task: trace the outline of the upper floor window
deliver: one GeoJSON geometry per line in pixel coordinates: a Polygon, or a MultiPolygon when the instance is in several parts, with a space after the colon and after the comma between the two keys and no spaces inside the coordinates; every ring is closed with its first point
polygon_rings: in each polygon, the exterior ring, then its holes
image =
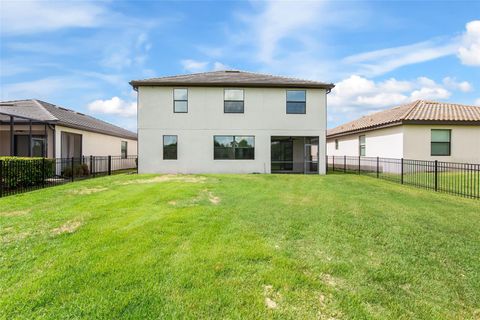
{"type": "Polygon", "coordinates": [[[338,150],[339,148],[339,143],[338,139],[335,139],[335,150],[338,150]]]}
{"type": "Polygon", "coordinates": [[[174,112],[177,113],[187,113],[188,111],[188,89],[184,88],[178,88],[174,89],[174,112]]]}
{"type": "Polygon", "coordinates": [[[286,101],[287,107],[287,114],[305,114],[306,112],[306,91],[304,90],[287,90],[287,103],[286,101]]]}
{"type": "Polygon", "coordinates": [[[239,160],[254,159],[254,150],[255,140],[254,136],[214,136],[214,160],[239,160]]]}
{"type": "Polygon", "coordinates": [[[244,113],[244,90],[242,89],[225,89],[224,92],[224,113],[244,113]]]}
{"type": "Polygon", "coordinates": [[[126,159],[127,157],[128,142],[126,141],[121,141],[121,157],[122,159],[126,159]]]}
{"type": "Polygon", "coordinates": [[[359,135],[359,155],[361,156],[365,156],[366,154],[366,140],[365,135],[361,135],[360,137],[359,135]]]}
{"type": "Polygon", "coordinates": [[[177,158],[177,136],[175,135],[164,135],[163,138],[163,159],[166,160],[176,160],[177,158]]]}
{"type": "Polygon", "coordinates": [[[431,129],[431,156],[451,156],[451,129],[431,129]]]}

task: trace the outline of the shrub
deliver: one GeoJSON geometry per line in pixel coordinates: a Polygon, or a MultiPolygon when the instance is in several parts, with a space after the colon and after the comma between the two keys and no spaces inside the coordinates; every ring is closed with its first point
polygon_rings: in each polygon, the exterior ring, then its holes
{"type": "MultiPolygon", "coordinates": [[[[75,177],[88,176],[90,173],[88,165],[84,163],[79,163],[81,164],[74,164],[73,169],[74,178],[75,177]]],[[[69,165],[64,168],[62,172],[62,176],[67,177],[72,177],[72,167],[69,165]]]]}
{"type": "Polygon", "coordinates": [[[53,159],[32,158],[22,157],[0,157],[2,161],[2,174],[4,187],[9,188],[17,188],[42,184],[44,179],[52,178],[55,174],[55,160],[53,159]]]}

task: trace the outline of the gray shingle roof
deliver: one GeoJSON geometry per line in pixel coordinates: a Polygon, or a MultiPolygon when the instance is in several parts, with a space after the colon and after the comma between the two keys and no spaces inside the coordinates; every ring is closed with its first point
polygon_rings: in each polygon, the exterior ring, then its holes
{"type": "Polygon", "coordinates": [[[335,86],[331,83],[327,83],[309,80],[298,79],[289,77],[278,76],[234,70],[225,70],[223,71],[218,71],[190,74],[163,77],[140,80],[133,80],[129,83],[135,88],[142,86],[227,86],[256,87],[284,87],[307,88],[317,88],[330,89],[335,86]]]}
{"type": "Polygon", "coordinates": [[[480,107],[450,103],[420,100],[382,111],[369,115],[364,116],[358,119],[341,125],[327,131],[327,136],[330,137],[352,133],[373,130],[380,127],[391,125],[397,125],[405,123],[427,122],[450,123],[478,123],[480,126],[480,107]]]}
{"type": "Polygon", "coordinates": [[[0,113],[10,115],[21,117],[29,119],[61,125],[68,127],[89,131],[130,139],[137,140],[137,134],[133,132],[84,114],[62,107],[39,100],[35,99],[26,100],[6,101],[0,103],[0,113]]]}

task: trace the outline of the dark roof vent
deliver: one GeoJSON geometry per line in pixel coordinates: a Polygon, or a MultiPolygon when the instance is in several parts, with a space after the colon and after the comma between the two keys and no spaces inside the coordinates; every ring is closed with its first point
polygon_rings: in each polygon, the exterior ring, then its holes
{"type": "Polygon", "coordinates": [[[240,71],[238,70],[225,70],[226,73],[240,73],[240,71]]]}

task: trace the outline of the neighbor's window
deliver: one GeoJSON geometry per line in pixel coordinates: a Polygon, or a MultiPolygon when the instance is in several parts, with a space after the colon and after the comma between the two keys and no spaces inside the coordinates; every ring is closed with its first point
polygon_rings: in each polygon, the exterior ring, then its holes
{"type": "Polygon", "coordinates": [[[431,156],[451,156],[451,129],[431,129],[431,156]]]}
{"type": "Polygon", "coordinates": [[[254,136],[214,136],[214,160],[254,160],[254,150],[255,140],[254,136]]]}
{"type": "Polygon", "coordinates": [[[287,114],[305,114],[306,112],[306,91],[304,90],[287,90],[287,114]]]}
{"type": "Polygon", "coordinates": [[[225,89],[224,92],[224,113],[244,113],[244,90],[242,89],[225,89]]]}
{"type": "Polygon", "coordinates": [[[126,159],[127,157],[127,153],[128,145],[127,141],[121,141],[121,157],[122,159],[126,159]]]}
{"type": "Polygon", "coordinates": [[[163,159],[166,160],[176,160],[177,158],[177,136],[175,135],[164,135],[163,138],[163,159]]]}
{"type": "Polygon", "coordinates": [[[359,155],[361,156],[365,156],[366,154],[366,142],[365,135],[361,135],[360,137],[359,135],[359,155]]]}
{"type": "Polygon", "coordinates": [[[188,89],[184,88],[178,88],[174,89],[174,112],[177,113],[187,113],[188,111],[188,89]]]}
{"type": "Polygon", "coordinates": [[[335,139],[335,150],[338,150],[339,148],[339,143],[338,139],[335,139]]]}

